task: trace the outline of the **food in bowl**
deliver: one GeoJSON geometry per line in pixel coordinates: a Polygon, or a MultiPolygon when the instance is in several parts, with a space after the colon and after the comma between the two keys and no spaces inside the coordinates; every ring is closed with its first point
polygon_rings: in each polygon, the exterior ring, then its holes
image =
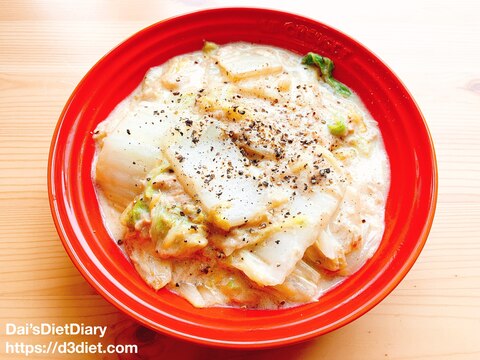
{"type": "Polygon", "coordinates": [[[293,306],[318,300],[320,296],[362,266],[378,247],[383,234],[386,197],[389,189],[389,163],[377,124],[360,100],[350,89],[333,77],[333,64],[330,59],[311,53],[303,57],[280,48],[241,42],[222,45],[206,42],[202,50],[173,58],[164,64],[150,69],[137,89],[117,106],[111,114],[94,131],[97,148],[93,176],[106,225],[113,237],[119,241],[141,277],[155,290],[165,287],[188,300],[194,307],[230,306],[257,309],[274,309],[293,306]]]}

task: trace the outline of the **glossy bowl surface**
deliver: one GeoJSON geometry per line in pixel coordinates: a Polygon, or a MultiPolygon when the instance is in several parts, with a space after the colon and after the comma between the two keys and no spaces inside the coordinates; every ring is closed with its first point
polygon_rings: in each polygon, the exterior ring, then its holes
{"type": "Polygon", "coordinates": [[[118,308],[150,328],[183,339],[206,345],[236,348],[266,348],[294,343],[332,331],[359,317],[377,304],[394,289],[415,262],[426,240],[434,215],[437,192],[437,172],[434,148],[426,123],[414,100],[401,82],[384,63],[362,45],[344,34],[316,21],[292,14],[272,10],[244,8],[223,8],[197,12],[159,22],[133,35],[101,59],[86,75],[74,91],[61,114],[52,141],[49,160],[49,197],[54,221],[65,248],[77,268],[95,289],[118,308]],[[391,163],[391,185],[386,208],[386,230],[378,251],[360,270],[325,295],[317,302],[290,309],[266,311],[225,308],[194,309],[187,301],[165,290],[156,293],[143,282],[117,245],[109,236],[103,224],[91,177],[95,147],[91,131],[138,85],[149,68],[162,63],[174,56],[201,49],[204,39],[222,44],[237,41],[244,41],[277,46],[302,54],[312,51],[328,56],[336,63],[335,76],[357,92],[379,124],[391,163]]]}

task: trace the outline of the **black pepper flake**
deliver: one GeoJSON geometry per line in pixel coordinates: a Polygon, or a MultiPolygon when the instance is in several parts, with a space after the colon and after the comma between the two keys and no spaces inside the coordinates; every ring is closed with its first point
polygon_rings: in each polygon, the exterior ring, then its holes
{"type": "Polygon", "coordinates": [[[177,159],[180,163],[183,162],[184,158],[185,160],[184,156],[180,155],[179,153],[176,157],[177,159]]]}
{"type": "Polygon", "coordinates": [[[365,223],[367,221],[364,219],[362,219],[362,223],[365,223]]]}
{"type": "Polygon", "coordinates": [[[190,127],[191,125],[192,127],[193,121],[189,119],[188,118],[185,122],[186,125],[190,127]]]}
{"type": "Polygon", "coordinates": [[[280,243],[280,240],[276,240],[275,243],[278,244],[280,243]]]}
{"type": "Polygon", "coordinates": [[[131,135],[131,133],[129,129],[126,130],[126,131],[128,135],[131,135]]]}
{"type": "Polygon", "coordinates": [[[182,137],[184,135],[180,128],[178,127],[173,128],[176,130],[174,131],[177,131],[182,137]]]}
{"type": "Polygon", "coordinates": [[[121,239],[120,238],[117,242],[118,245],[122,245],[123,244],[123,240],[121,239]]]}
{"type": "Polygon", "coordinates": [[[275,155],[275,156],[278,160],[281,157],[283,152],[282,149],[278,148],[276,148],[274,149],[275,155]]]}
{"type": "Polygon", "coordinates": [[[179,212],[180,216],[185,216],[185,213],[182,211],[179,212]]]}
{"type": "Polygon", "coordinates": [[[204,183],[208,185],[215,177],[215,175],[213,174],[208,174],[206,175],[205,176],[204,183]]]}
{"type": "Polygon", "coordinates": [[[179,283],[175,283],[175,286],[178,287],[179,287],[179,283]]]}

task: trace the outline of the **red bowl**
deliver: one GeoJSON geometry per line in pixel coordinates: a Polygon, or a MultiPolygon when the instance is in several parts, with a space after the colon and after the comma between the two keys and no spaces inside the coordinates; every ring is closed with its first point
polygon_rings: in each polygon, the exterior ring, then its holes
{"type": "Polygon", "coordinates": [[[266,348],[294,343],[327,333],[348,323],[370,310],[394,289],[414,263],[425,243],[434,215],[437,193],[437,169],[433,143],[423,116],[406,88],[387,66],[362,45],[344,34],[316,21],[288,13],[270,10],[245,8],[223,8],[197,12],[159,22],[135,34],[105,56],[90,70],[73,92],[60,117],[51,143],[48,178],[50,205],[57,230],[70,257],[87,281],[112,304],[150,328],[182,339],[213,346],[237,348],[266,348]],[[196,309],[183,299],[165,290],[156,293],[145,284],[107,232],[102,221],[91,177],[95,145],[91,135],[96,126],[138,85],[149,68],[162,63],[174,56],[200,49],[205,39],[222,44],[237,41],[274,45],[301,54],[314,51],[332,58],[336,65],[335,76],[357,92],[379,124],[391,165],[391,186],[386,206],[386,229],[379,250],[361,269],[322,297],[318,302],[288,309],[264,311],[227,308],[196,309]]]}

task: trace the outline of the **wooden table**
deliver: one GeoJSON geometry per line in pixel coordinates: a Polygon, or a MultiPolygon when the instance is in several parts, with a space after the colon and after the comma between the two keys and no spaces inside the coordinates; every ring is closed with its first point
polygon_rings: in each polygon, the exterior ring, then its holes
{"type": "MultiPolygon", "coordinates": [[[[137,4],[125,1],[0,1],[0,319],[1,357],[7,359],[23,359],[24,355],[5,354],[5,342],[46,343],[50,337],[5,335],[5,323],[50,322],[61,324],[72,322],[109,326],[104,344],[140,344],[139,356],[111,355],[107,359],[233,358],[284,359],[480,359],[480,46],[480,1],[405,1],[394,3],[366,0],[359,2],[339,1],[313,6],[307,1],[263,1],[262,6],[300,13],[334,26],[353,36],[375,52],[400,76],[415,97],[427,120],[436,145],[440,178],[439,200],[436,217],[427,245],[413,269],[393,293],[368,314],[344,328],[306,343],[282,349],[247,353],[203,348],[149,332],[121,313],[95,292],[74,267],[62,246],[51,219],[47,196],[46,173],[49,144],[58,117],[64,104],[77,83],[92,65],[112,47],[143,27],[170,16],[208,7],[235,5],[256,6],[259,1],[144,1],[137,4]]],[[[51,356],[47,358],[98,359],[97,355],[51,356]]],[[[74,341],[90,340],[78,335],[74,341]]],[[[72,340],[63,335],[55,340],[72,340]]]]}

